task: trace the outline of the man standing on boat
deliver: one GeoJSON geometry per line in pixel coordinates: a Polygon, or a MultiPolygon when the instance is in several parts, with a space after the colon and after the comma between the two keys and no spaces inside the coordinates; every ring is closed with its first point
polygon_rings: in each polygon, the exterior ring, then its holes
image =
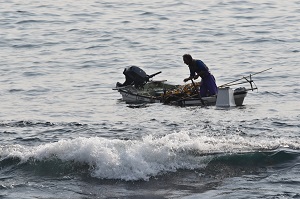
{"type": "Polygon", "coordinates": [[[183,60],[186,65],[188,65],[190,71],[190,75],[189,77],[184,79],[184,82],[186,82],[193,79],[197,79],[200,75],[201,78],[200,87],[200,95],[201,97],[205,97],[217,94],[218,90],[214,76],[211,74],[207,66],[200,60],[193,59],[191,55],[190,54],[187,54],[183,55],[183,60]]]}

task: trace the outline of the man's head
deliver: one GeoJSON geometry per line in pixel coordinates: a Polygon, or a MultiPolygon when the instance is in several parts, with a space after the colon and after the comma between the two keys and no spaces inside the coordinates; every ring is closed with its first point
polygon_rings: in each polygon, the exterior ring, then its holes
{"type": "Polygon", "coordinates": [[[191,55],[189,54],[184,54],[183,56],[183,60],[186,65],[190,65],[191,64],[193,59],[191,55]]]}

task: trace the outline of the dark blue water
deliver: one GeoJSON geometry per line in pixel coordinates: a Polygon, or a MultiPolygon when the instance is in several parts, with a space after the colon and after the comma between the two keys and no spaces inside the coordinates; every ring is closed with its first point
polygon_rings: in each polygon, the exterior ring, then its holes
{"type": "Polygon", "coordinates": [[[22,2],[12,0],[1,2],[0,13],[0,174],[0,198],[201,198],[300,198],[300,172],[300,135],[299,70],[300,34],[299,24],[300,0],[284,1],[193,1],[185,2],[173,0],[163,2],[123,1],[98,1],[76,2],[72,1],[22,2]],[[243,107],[224,109],[213,107],[176,107],[159,104],[131,105],[122,103],[120,94],[112,89],[117,81],[124,82],[123,69],[130,65],[141,66],[149,75],[162,70],[155,80],[166,80],[170,83],[179,84],[190,74],[182,59],[184,53],[189,53],[206,63],[220,85],[272,67],[272,69],[252,77],[259,89],[249,92],[243,107]]]}

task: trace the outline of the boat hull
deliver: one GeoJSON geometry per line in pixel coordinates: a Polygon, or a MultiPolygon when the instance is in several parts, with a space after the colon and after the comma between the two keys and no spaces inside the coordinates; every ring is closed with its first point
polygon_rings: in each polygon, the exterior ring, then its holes
{"type": "MultiPolygon", "coordinates": [[[[198,97],[185,98],[166,102],[163,97],[159,96],[148,96],[140,94],[134,89],[123,89],[121,88],[116,90],[121,94],[122,98],[122,100],[126,102],[127,103],[133,104],[148,103],[161,103],[180,106],[211,106],[216,105],[217,97],[216,95],[214,96],[198,98],[198,97]]],[[[234,93],[234,99],[236,106],[242,106],[245,98],[247,94],[247,91],[244,91],[240,92],[234,93]]]]}
{"type": "Polygon", "coordinates": [[[126,102],[127,103],[159,103],[163,102],[161,100],[156,98],[152,96],[146,96],[140,95],[136,93],[132,93],[132,92],[121,89],[118,90],[122,96],[122,100],[126,102]]]}

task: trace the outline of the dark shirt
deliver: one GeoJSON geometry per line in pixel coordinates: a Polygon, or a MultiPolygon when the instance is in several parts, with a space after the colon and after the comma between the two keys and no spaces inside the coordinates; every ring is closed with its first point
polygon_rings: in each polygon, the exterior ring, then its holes
{"type": "Polygon", "coordinates": [[[202,78],[210,74],[208,67],[200,60],[194,60],[193,59],[192,64],[189,65],[190,72],[190,76],[193,77],[197,74],[196,73],[202,78]]]}

